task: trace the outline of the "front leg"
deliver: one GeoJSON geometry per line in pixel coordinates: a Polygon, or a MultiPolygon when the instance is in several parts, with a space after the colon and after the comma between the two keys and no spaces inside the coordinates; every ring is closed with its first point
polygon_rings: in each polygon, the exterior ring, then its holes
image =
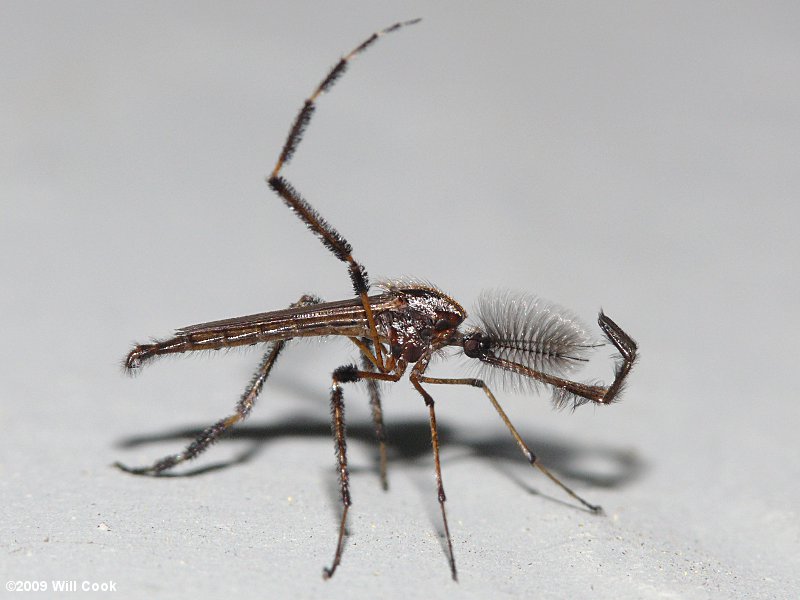
{"type": "Polygon", "coordinates": [[[452,542],[445,507],[446,497],[443,485],[440,458],[438,432],[434,407],[434,398],[422,387],[420,382],[425,380],[424,373],[430,359],[431,351],[428,351],[416,364],[410,376],[411,383],[422,396],[429,411],[429,417],[432,447],[433,452],[438,496],[448,550],[452,580],[457,581],[457,571],[455,563],[452,542]]]}
{"type": "Polygon", "coordinates": [[[505,424],[514,438],[523,454],[529,463],[540,471],[570,496],[594,513],[603,514],[602,506],[594,505],[586,501],[565,484],[558,479],[550,470],[545,467],[522,438],[495,397],[490,388],[481,379],[467,378],[440,378],[421,376],[420,380],[426,383],[435,384],[466,385],[482,389],[505,424]]]}

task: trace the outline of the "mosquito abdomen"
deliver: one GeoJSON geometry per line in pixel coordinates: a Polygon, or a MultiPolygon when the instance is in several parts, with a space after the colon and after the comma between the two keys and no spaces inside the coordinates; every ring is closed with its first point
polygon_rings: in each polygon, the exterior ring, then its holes
{"type": "Polygon", "coordinates": [[[257,340],[257,331],[249,332],[249,336],[239,336],[233,339],[224,331],[212,337],[206,334],[200,335],[180,335],[167,340],[154,342],[150,344],[143,344],[137,345],[131,350],[126,359],[125,364],[126,369],[131,370],[139,369],[144,363],[160,355],[167,354],[175,354],[198,350],[215,350],[227,347],[254,344],[257,340]]]}
{"type": "Polygon", "coordinates": [[[140,368],[147,361],[161,354],[183,352],[187,350],[191,347],[186,341],[174,338],[168,341],[137,345],[133,348],[127,356],[124,365],[127,371],[134,371],[140,368]]]}
{"type": "Polygon", "coordinates": [[[176,335],[168,340],[136,345],[129,353],[124,364],[127,371],[136,371],[146,362],[159,355],[248,346],[260,343],[288,340],[297,337],[313,337],[330,335],[363,336],[365,332],[362,318],[351,316],[337,320],[318,319],[305,323],[300,320],[275,323],[259,323],[241,327],[215,326],[194,326],[178,331],[176,335]]]}

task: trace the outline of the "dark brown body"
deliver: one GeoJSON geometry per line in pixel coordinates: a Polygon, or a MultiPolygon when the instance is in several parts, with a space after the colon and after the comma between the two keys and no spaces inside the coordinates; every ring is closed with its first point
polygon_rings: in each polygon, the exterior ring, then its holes
{"type": "MultiPolygon", "coordinates": [[[[371,334],[365,309],[360,298],[353,298],[348,300],[321,302],[268,312],[187,326],[178,329],[173,338],[133,347],[126,360],[126,368],[137,369],[146,361],[158,355],[180,353],[199,350],[216,350],[276,341],[284,341],[299,337],[342,336],[359,339],[368,338],[371,334]]],[[[446,345],[451,336],[466,317],[466,313],[460,305],[444,293],[430,286],[410,284],[403,287],[388,286],[386,293],[369,296],[369,302],[381,343],[389,347],[391,356],[409,363],[416,362],[432,344],[438,347],[446,345]]]]}

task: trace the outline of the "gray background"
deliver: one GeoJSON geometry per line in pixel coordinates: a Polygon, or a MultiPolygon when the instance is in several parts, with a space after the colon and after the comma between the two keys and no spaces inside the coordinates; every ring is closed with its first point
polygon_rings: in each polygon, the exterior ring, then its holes
{"type": "MultiPolygon", "coordinates": [[[[5,580],[115,581],[118,597],[404,597],[795,598],[798,593],[798,351],[797,198],[800,181],[800,8],[788,3],[474,3],[372,2],[316,3],[5,2],[0,7],[0,332],[0,430],[0,572],[5,580]],[[424,404],[405,382],[395,385],[384,403],[392,450],[389,494],[379,490],[368,406],[362,390],[348,390],[353,506],[342,567],[330,583],[319,576],[332,557],[340,511],[328,421],[329,373],[355,355],[344,342],[299,343],[286,352],[250,421],[187,469],[196,477],[134,478],[109,467],[115,459],[140,465],[182,448],[196,430],[229,413],[259,358],[256,352],[159,361],[134,380],[123,377],[119,364],[132,341],[168,335],[178,325],[283,307],[307,291],[335,300],[350,293],[346,273],[263,184],[299,105],[338,57],[379,27],[420,15],[424,23],[380,41],[325,98],[287,176],[349,239],[373,276],[415,275],[435,282],[469,307],[482,288],[514,287],[542,294],[592,321],[600,305],[639,341],[642,355],[622,404],[552,413],[546,397],[499,395],[511,417],[539,455],[583,495],[607,509],[603,519],[578,509],[522,460],[511,438],[480,391],[436,388],[445,484],[460,584],[450,581],[440,529],[424,404]]],[[[604,354],[589,374],[609,377],[604,354]]],[[[451,373],[455,361],[430,372],[451,373]]]]}

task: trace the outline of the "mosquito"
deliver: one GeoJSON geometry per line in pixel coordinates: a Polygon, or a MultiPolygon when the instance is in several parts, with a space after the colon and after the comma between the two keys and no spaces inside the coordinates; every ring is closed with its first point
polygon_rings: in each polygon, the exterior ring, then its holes
{"type": "Polygon", "coordinates": [[[380,478],[383,488],[388,490],[386,439],[379,382],[398,382],[406,373],[413,388],[421,395],[428,410],[436,484],[451,575],[457,581],[457,570],[445,507],[446,498],[442,478],[434,399],[428,388],[437,385],[466,386],[482,390],[530,464],[588,510],[599,514],[601,507],[588,503],[541,464],[509,419],[485,380],[513,390],[534,391],[543,386],[552,390],[555,408],[591,403],[607,405],[618,400],[637,355],[637,343],[601,310],[598,320],[599,329],[620,354],[615,361],[613,382],[608,386],[594,382],[582,383],[568,379],[568,374],[588,360],[588,356],[600,343],[570,312],[530,295],[507,292],[484,295],[479,300],[475,319],[466,323],[467,313],[457,301],[429,283],[408,279],[385,282],[371,295],[367,269],[353,257],[352,245],[303,198],[282,173],[298,148],[321,95],[329,91],[346,70],[351,60],[373,45],[381,36],[420,22],[416,19],[395,24],[375,33],[338,61],[306,100],[292,124],[277,161],[266,183],[340,261],[346,264],[355,297],[329,303],[307,294],[286,309],[181,327],[168,339],[134,346],[123,363],[131,375],[157,356],[264,344],[267,348],[258,368],[232,414],[205,429],[182,452],[164,457],[149,466],[133,468],[117,463],[118,467],[132,474],[156,476],[198,456],[236,424],[247,418],[286,343],[294,338],[341,335],[353,343],[360,353],[360,365],[344,364],[332,372],[330,400],[342,509],[335,552],[331,565],[323,570],[324,579],[332,577],[342,559],[348,513],[351,506],[345,432],[344,384],[363,382],[367,388],[380,456],[380,478]],[[450,348],[481,368],[480,377],[448,378],[427,375],[428,364],[450,348]]]}

